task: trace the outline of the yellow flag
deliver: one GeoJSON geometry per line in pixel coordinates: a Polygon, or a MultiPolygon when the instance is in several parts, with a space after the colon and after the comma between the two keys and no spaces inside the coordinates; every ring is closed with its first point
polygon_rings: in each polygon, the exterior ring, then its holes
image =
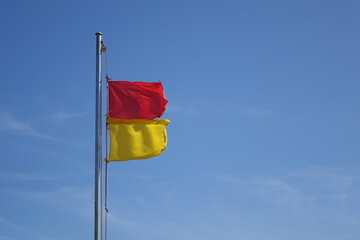
{"type": "Polygon", "coordinates": [[[166,149],[167,141],[167,136],[165,127],[171,122],[165,119],[150,120],[142,119],[120,119],[107,117],[107,120],[109,124],[110,138],[110,153],[108,161],[122,161],[151,158],[159,155],[166,149]]]}

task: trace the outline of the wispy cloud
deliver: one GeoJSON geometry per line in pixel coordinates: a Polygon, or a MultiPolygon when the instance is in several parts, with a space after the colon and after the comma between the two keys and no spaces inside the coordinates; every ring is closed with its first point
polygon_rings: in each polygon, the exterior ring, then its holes
{"type": "MultiPolygon", "coordinates": [[[[44,213],[46,208],[59,210],[64,213],[69,214],[69,218],[77,218],[78,222],[84,220],[90,223],[93,216],[93,205],[92,192],[90,188],[78,187],[61,187],[48,190],[32,190],[14,189],[0,190],[0,194],[2,197],[24,202],[26,205],[33,206],[32,203],[41,204],[44,213]]],[[[50,238],[44,235],[41,229],[37,228],[38,230],[31,229],[22,225],[21,221],[15,222],[10,221],[3,216],[0,216],[0,229],[8,229],[8,233],[2,231],[2,235],[16,238],[14,234],[27,236],[26,240],[51,240],[70,239],[74,239],[71,233],[63,232],[57,234],[56,232],[49,233],[46,231],[48,235],[51,234],[50,238]]],[[[35,214],[35,218],[40,217],[35,214]]],[[[73,232],[73,234],[78,231],[73,232]]]]}
{"type": "Polygon", "coordinates": [[[121,177],[124,178],[128,179],[126,178],[139,179],[148,179],[150,180],[154,178],[153,176],[149,175],[133,173],[127,173],[119,172],[115,174],[113,174],[113,176],[116,175],[116,179],[117,178],[121,177]]]}
{"type": "Polygon", "coordinates": [[[50,120],[55,123],[62,123],[70,119],[76,118],[84,116],[84,114],[82,113],[75,113],[61,112],[57,112],[52,114],[47,118],[50,120]]]}
{"type": "Polygon", "coordinates": [[[17,190],[13,189],[9,190],[2,190],[0,193],[4,195],[7,195],[23,199],[39,202],[50,205],[55,206],[60,209],[82,216],[87,217],[91,217],[92,207],[92,203],[91,199],[92,191],[87,188],[65,187],[54,189],[46,191],[26,190],[17,190]]]}
{"type": "Polygon", "coordinates": [[[29,123],[23,122],[16,119],[9,113],[4,111],[0,111],[0,130],[20,131],[25,132],[32,132],[33,130],[29,123]]]}
{"type": "Polygon", "coordinates": [[[303,179],[327,179],[327,182],[332,181],[330,182],[335,182],[340,183],[347,186],[359,180],[360,180],[359,174],[360,170],[356,169],[351,169],[352,174],[350,172],[340,168],[327,168],[313,167],[306,171],[289,173],[289,177],[303,179]]]}
{"type": "Polygon", "coordinates": [[[0,236],[0,240],[14,240],[11,238],[3,236],[0,236]]]}
{"type": "Polygon", "coordinates": [[[197,114],[200,112],[196,110],[191,107],[180,106],[178,105],[171,104],[167,104],[167,110],[165,111],[172,113],[176,113],[176,112],[188,114],[197,114]]]}
{"type": "Polygon", "coordinates": [[[275,114],[271,111],[263,109],[259,109],[250,107],[248,107],[241,106],[237,108],[237,110],[240,114],[245,115],[259,117],[270,117],[274,115],[275,114]]]}
{"type": "Polygon", "coordinates": [[[40,95],[36,95],[32,97],[33,99],[39,102],[44,102],[48,101],[49,97],[49,95],[47,94],[44,94],[40,95]]]}
{"type": "MultiPolygon", "coordinates": [[[[14,223],[7,220],[1,216],[0,217],[0,224],[3,225],[7,226],[7,228],[11,228],[12,229],[16,232],[20,232],[25,234],[29,237],[28,239],[47,240],[54,240],[36,233],[30,229],[24,227],[14,223]]],[[[0,236],[0,240],[13,240],[13,238],[2,236],[0,236]]]]}
{"type": "Polygon", "coordinates": [[[299,205],[309,204],[311,201],[311,199],[304,195],[301,190],[295,187],[284,180],[278,177],[264,176],[239,176],[223,175],[219,177],[220,180],[225,181],[232,182],[245,189],[256,194],[261,196],[269,201],[271,201],[276,204],[293,207],[293,209],[297,209],[299,205]]]}
{"type": "Polygon", "coordinates": [[[57,141],[59,140],[53,137],[42,133],[34,129],[29,122],[24,121],[16,119],[15,117],[8,112],[4,111],[0,111],[0,131],[10,131],[18,134],[31,136],[39,138],[41,138],[49,140],[57,141]]]}
{"type": "MultiPolygon", "coordinates": [[[[214,239],[209,236],[204,236],[204,226],[192,226],[186,224],[181,224],[169,221],[169,219],[165,220],[154,217],[151,222],[147,221],[136,221],[127,219],[126,217],[118,218],[113,215],[109,214],[109,221],[111,225],[116,227],[115,229],[119,230],[122,232],[127,232],[139,239],[145,239],[150,236],[155,239],[169,239],[169,235],[173,237],[170,239],[177,240],[187,239],[190,240],[197,240],[214,239]]],[[[140,215],[137,219],[141,219],[140,215]]]]}
{"type": "Polygon", "coordinates": [[[355,168],[351,169],[333,168],[319,168],[313,167],[306,171],[290,173],[287,178],[291,180],[309,184],[311,184],[312,191],[308,190],[309,194],[314,195],[316,200],[320,201],[325,201],[329,204],[331,203],[332,205],[336,204],[343,207],[347,206],[348,200],[355,196],[356,194],[360,194],[357,190],[360,183],[360,178],[359,176],[360,170],[355,168]]]}
{"type": "Polygon", "coordinates": [[[338,169],[312,168],[307,170],[290,173],[278,176],[239,175],[223,175],[218,177],[218,180],[228,182],[235,185],[240,189],[256,195],[275,205],[300,212],[308,213],[321,212],[325,214],[335,213],[331,216],[335,217],[337,211],[342,212],[350,203],[360,195],[358,190],[359,182],[358,171],[351,169],[344,170],[338,169]]]}
{"type": "Polygon", "coordinates": [[[0,179],[6,180],[21,181],[44,181],[58,179],[57,177],[46,175],[39,174],[23,173],[0,173],[0,179]]]}

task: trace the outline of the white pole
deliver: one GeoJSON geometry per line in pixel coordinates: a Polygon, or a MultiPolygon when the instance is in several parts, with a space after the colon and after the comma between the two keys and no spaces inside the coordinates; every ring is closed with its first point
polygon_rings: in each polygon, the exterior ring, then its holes
{"type": "Polygon", "coordinates": [[[102,33],[98,32],[94,35],[96,35],[96,98],[95,121],[95,211],[94,240],[101,240],[102,228],[102,182],[101,184],[102,176],[101,171],[102,161],[102,39],[102,33]]]}

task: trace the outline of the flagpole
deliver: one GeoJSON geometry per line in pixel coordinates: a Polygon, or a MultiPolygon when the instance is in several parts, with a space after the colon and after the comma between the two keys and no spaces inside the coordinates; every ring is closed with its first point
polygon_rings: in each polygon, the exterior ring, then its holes
{"type": "Polygon", "coordinates": [[[96,98],[95,121],[95,202],[95,210],[94,233],[94,240],[101,240],[102,220],[102,182],[101,184],[102,176],[101,171],[102,155],[102,33],[97,31],[96,36],[96,98]]]}

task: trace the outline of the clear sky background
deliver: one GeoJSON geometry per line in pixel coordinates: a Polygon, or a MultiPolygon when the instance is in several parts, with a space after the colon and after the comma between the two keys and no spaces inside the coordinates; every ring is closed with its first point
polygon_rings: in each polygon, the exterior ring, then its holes
{"type": "Polygon", "coordinates": [[[147,160],[109,163],[109,226],[108,239],[153,240],[360,240],[360,147],[360,82],[360,14],[360,1],[339,1],[329,0],[281,1],[277,0],[231,1],[167,1],[21,0],[1,0],[0,5],[1,42],[0,67],[1,84],[0,91],[0,240],[93,240],[95,79],[95,32],[101,31],[109,52],[109,75],[114,80],[143,81],[162,81],[169,104],[163,117],[173,121],[168,127],[169,147],[161,156],[147,160]]]}

